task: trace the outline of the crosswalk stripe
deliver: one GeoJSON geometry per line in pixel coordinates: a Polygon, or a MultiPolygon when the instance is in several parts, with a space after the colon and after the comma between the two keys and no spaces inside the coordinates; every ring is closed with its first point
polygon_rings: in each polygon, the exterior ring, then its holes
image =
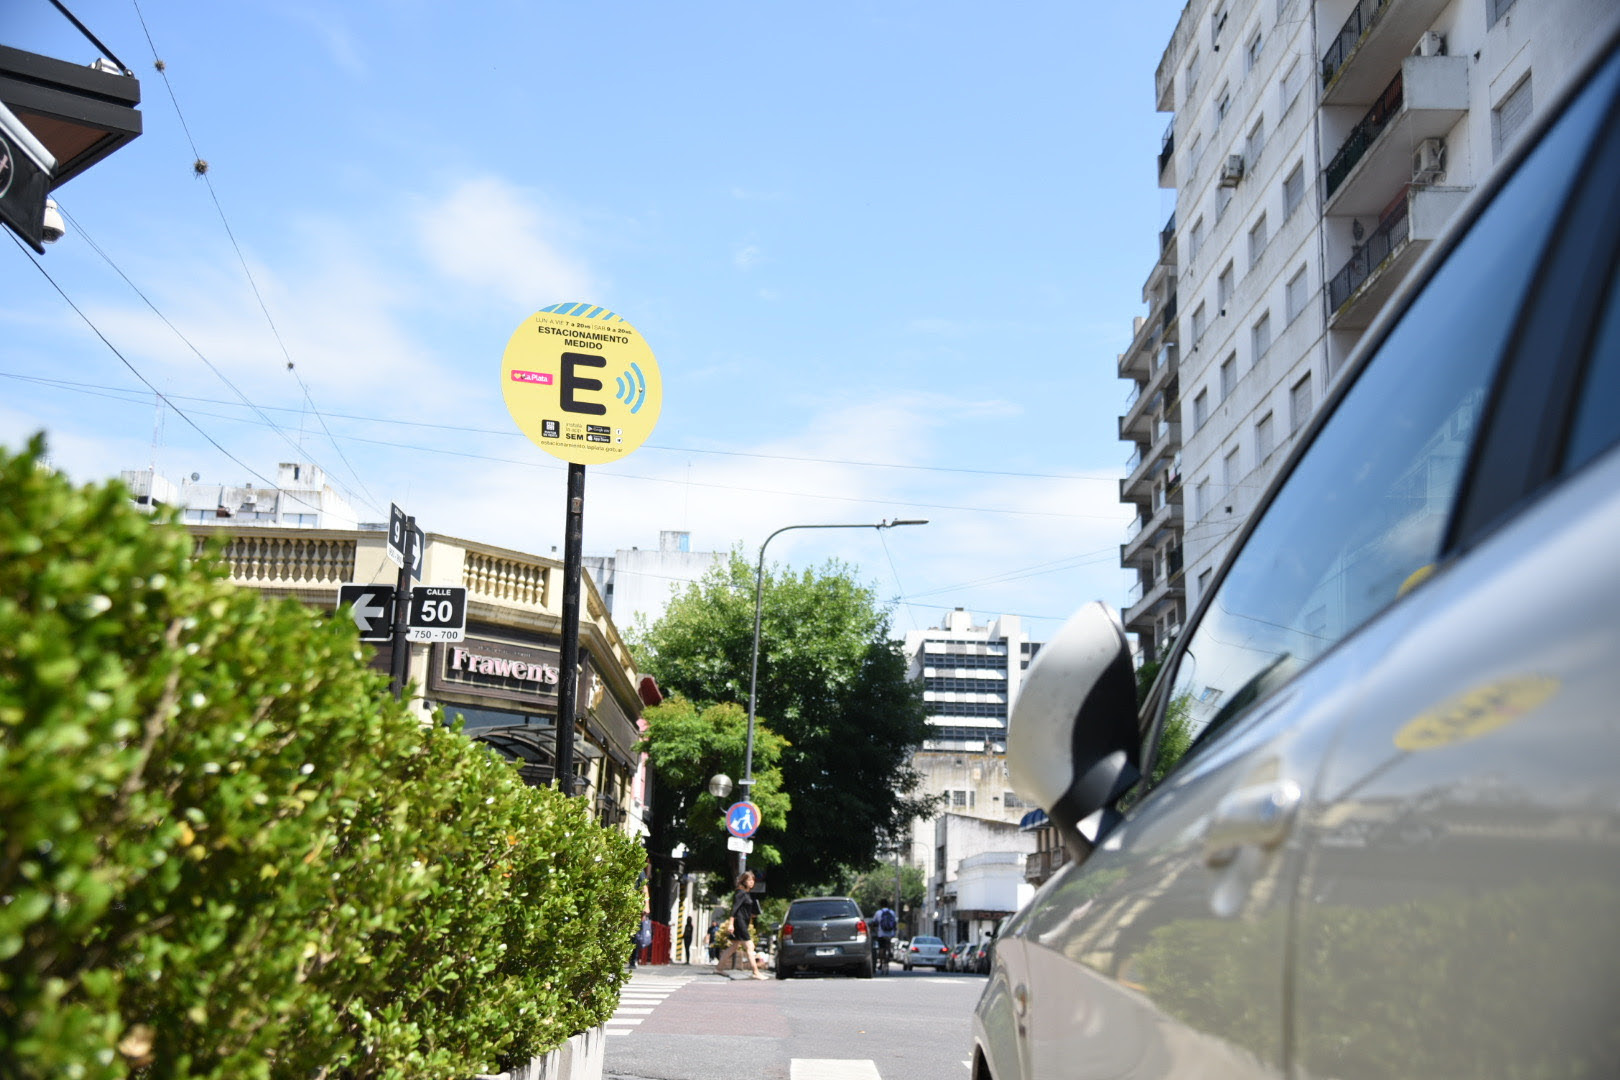
{"type": "Polygon", "coordinates": [[[882,1080],[874,1062],[869,1059],[795,1059],[790,1062],[790,1080],[882,1080]]]}
{"type": "Polygon", "coordinates": [[[604,1023],[610,1026],[614,1025],[627,1026],[631,1026],[638,1025],[643,1022],[641,1018],[620,1018],[616,1016],[609,1019],[604,1023]]]}

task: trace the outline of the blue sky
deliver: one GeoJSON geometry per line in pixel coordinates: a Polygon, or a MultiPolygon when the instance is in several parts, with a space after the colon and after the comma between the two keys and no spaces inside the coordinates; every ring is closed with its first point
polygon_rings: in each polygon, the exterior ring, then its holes
{"type": "MultiPolygon", "coordinates": [[[[660,529],[690,530],[693,549],[749,551],[780,525],[928,517],[923,529],[790,532],[771,544],[770,559],[800,567],[842,557],[895,608],[896,631],[936,623],[945,608],[1025,615],[1037,640],[1090,598],[1121,604],[1128,581],[1116,558],[1130,514],[1116,500],[1128,448],[1116,436],[1128,386],[1114,375],[1171,202],[1156,186],[1155,157],[1167,118],[1153,110],[1153,76],[1180,5],[885,3],[321,3],[77,0],[69,6],[142,81],[144,135],[56,193],[70,230],[35,266],[23,249],[0,245],[0,446],[45,429],[56,465],[82,482],[153,463],[170,475],[241,484],[296,456],[319,464],[373,520],[397,501],[431,530],[545,554],[562,544],[565,465],[524,440],[505,410],[498,384],[504,344],[527,315],[556,301],[587,300],[620,311],[652,345],[665,381],[660,424],[626,460],[588,470],[585,552],[656,546],[660,529]],[[230,453],[223,454],[154,397],[57,292],[58,286],[133,366],[230,453]],[[210,364],[263,410],[278,431],[242,405],[210,364]]],[[[0,42],[78,62],[96,54],[46,0],[5,0],[0,42]]]]}

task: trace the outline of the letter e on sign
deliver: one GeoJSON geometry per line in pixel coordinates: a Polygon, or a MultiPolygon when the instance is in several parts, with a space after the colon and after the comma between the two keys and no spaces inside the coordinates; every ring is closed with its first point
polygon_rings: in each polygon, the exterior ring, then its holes
{"type": "Polygon", "coordinates": [[[577,465],[600,464],[618,460],[639,447],[650,435],[661,411],[662,377],[652,351],[636,329],[618,314],[587,303],[562,303],[545,308],[521,324],[508,341],[503,358],[501,389],[507,408],[525,435],[546,452],[577,465]]]}

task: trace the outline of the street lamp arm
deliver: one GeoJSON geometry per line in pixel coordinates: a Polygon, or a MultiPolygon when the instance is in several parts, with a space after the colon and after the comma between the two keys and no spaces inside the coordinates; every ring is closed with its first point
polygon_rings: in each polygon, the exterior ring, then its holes
{"type": "Polygon", "coordinates": [[[783,532],[798,529],[835,529],[868,528],[879,530],[901,526],[929,524],[926,519],[897,519],[875,523],[798,524],[781,527],[769,534],[761,545],[756,570],[756,588],[747,726],[744,774],[740,782],[742,799],[750,799],[753,779],[751,768],[754,743],[754,729],[757,699],[757,675],[762,613],[763,572],[766,550],[770,542],[783,532]]]}

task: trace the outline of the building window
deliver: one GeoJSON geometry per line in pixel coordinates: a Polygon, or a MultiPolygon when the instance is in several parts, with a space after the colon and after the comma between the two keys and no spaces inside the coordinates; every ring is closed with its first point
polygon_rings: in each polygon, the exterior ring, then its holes
{"type": "Polygon", "coordinates": [[[1207,478],[1200,480],[1195,488],[1194,497],[1194,513],[1195,519],[1202,519],[1208,511],[1210,503],[1209,496],[1209,482],[1207,478]]]}
{"type": "Polygon", "coordinates": [[[1515,0],[1488,0],[1487,6],[1488,12],[1488,27],[1494,27],[1498,20],[1503,16],[1513,7],[1515,0]]]}
{"type": "Polygon", "coordinates": [[[1185,88],[1186,102],[1190,104],[1194,90],[1197,84],[1200,72],[1201,60],[1200,53],[1195,50],[1186,64],[1185,88]]]}
{"type": "Polygon", "coordinates": [[[1207,322],[1205,304],[1200,303],[1193,312],[1191,324],[1192,336],[1195,346],[1202,336],[1207,322]]]}
{"type": "Polygon", "coordinates": [[[1189,233],[1189,262],[1196,259],[1203,246],[1205,226],[1203,217],[1200,216],[1193,224],[1189,233]]]}
{"type": "Polygon", "coordinates": [[[1203,154],[1203,141],[1201,135],[1196,135],[1190,145],[1188,158],[1189,178],[1198,170],[1203,154]]]}
{"type": "Polygon", "coordinates": [[[1252,363],[1258,362],[1271,345],[1271,331],[1269,315],[1269,310],[1253,325],[1251,332],[1253,355],[1252,363]]]}
{"type": "Polygon", "coordinates": [[[1313,407],[1311,374],[1307,372],[1289,391],[1291,432],[1296,433],[1309,421],[1313,407]]]}
{"type": "Polygon", "coordinates": [[[1198,592],[1198,597],[1200,598],[1207,593],[1212,579],[1212,569],[1208,569],[1201,571],[1197,578],[1198,592]]]}
{"type": "Polygon", "coordinates": [[[1245,167],[1247,172],[1251,174],[1256,170],[1265,142],[1264,118],[1262,116],[1250,131],[1245,144],[1245,167]]]}
{"type": "Polygon", "coordinates": [[[1302,265],[1296,273],[1287,283],[1285,293],[1286,318],[1288,323],[1292,323],[1305,309],[1307,292],[1307,269],[1302,265]]]}
{"type": "Polygon", "coordinates": [[[946,792],[952,809],[971,809],[975,807],[975,794],[973,790],[953,789],[946,792]]]}
{"type": "Polygon", "coordinates": [[[1220,221],[1233,199],[1234,191],[1233,187],[1218,186],[1215,193],[1216,221],[1220,221]]]}
{"type": "Polygon", "coordinates": [[[1209,407],[1207,389],[1201,389],[1195,397],[1193,412],[1193,427],[1195,431],[1200,428],[1207,422],[1209,407]]]}
{"type": "Polygon", "coordinates": [[[1266,216],[1263,212],[1249,231],[1248,244],[1248,268],[1252,271],[1259,262],[1268,241],[1268,225],[1266,216]]]}
{"type": "Polygon", "coordinates": [[[1304,188],[1303,163],[1299,162],[1283,182],[1283,200],[1285,220],[1291,217],[1303,200],[1304,188]]]}
{"type": "Polygon", "coordinates": [[[1262,31],[1257,28],[1250,39],[1245,51],[1245,71],[1251,71],[1258,63],[1263,47],[1263,40],[1262,31]]]}
{"type": "Polygon", "coordinates": [[[1223,478],[1228,499],[1230,499],[1237,489],[1240,477],[1240,447],[1234,446],[1225,456],[1223,460],[1223,478]]]}
{"type": "Polygon", "coordinates": [[[1223,85],[1217,93],[1214,105],[1214,117],[1215,127],[1218,129],[1228,114],[1231,102],[1231,93],[1228,85],[1223,85]]]}
{"type": "Polygon", "coordinates": [[[1531,76],[1527,74],[1507,95],[1497,107],[1491,111],[1493,158],[1500,159],[1504,150],[1510,146],[1515,136],[1526,124],[1531,117],[1533,104],[1531,76]]]}
{"type": "Polygon", "coordinates": [[[1218,49],[1221,36],[1228,19],[1228,11],[1224,5],[1213,14],[1211,21],[1211,41],[1214,48],[1218,49]]]}
{"type": "Polygon", "coordinates": [[[1305,80],[1305,68],[1302,62],[1296,58],[1282,78],[1279,85],[1281,108],[1285,112],[1289,109],[1303,88],[1305,80]]]}
{"type": "Polygon", "coordinates": [[[1217,308],[1223,316],[1231,301],[1233,293],[1234,270],[1232,262],[1228,263],[1219,275],[1217,281],[1217,308]]]}
{"type": "Polygon", "coordinates": [[[1275,437],[1273,416],[1272,412],[1267,412],[1256,424],[1255,428],[1256,448],[1256,463],[1263,463],[1271,455],[1275,448],[1275,437]]]}
{"type": "Polygon", "coordinates": [[[1223,403],[1230,398],[1235,389],[1237,378],[1237,359],[1235,351],[1220,365],[1219,374],[1220,399],[1223,403]]]}

